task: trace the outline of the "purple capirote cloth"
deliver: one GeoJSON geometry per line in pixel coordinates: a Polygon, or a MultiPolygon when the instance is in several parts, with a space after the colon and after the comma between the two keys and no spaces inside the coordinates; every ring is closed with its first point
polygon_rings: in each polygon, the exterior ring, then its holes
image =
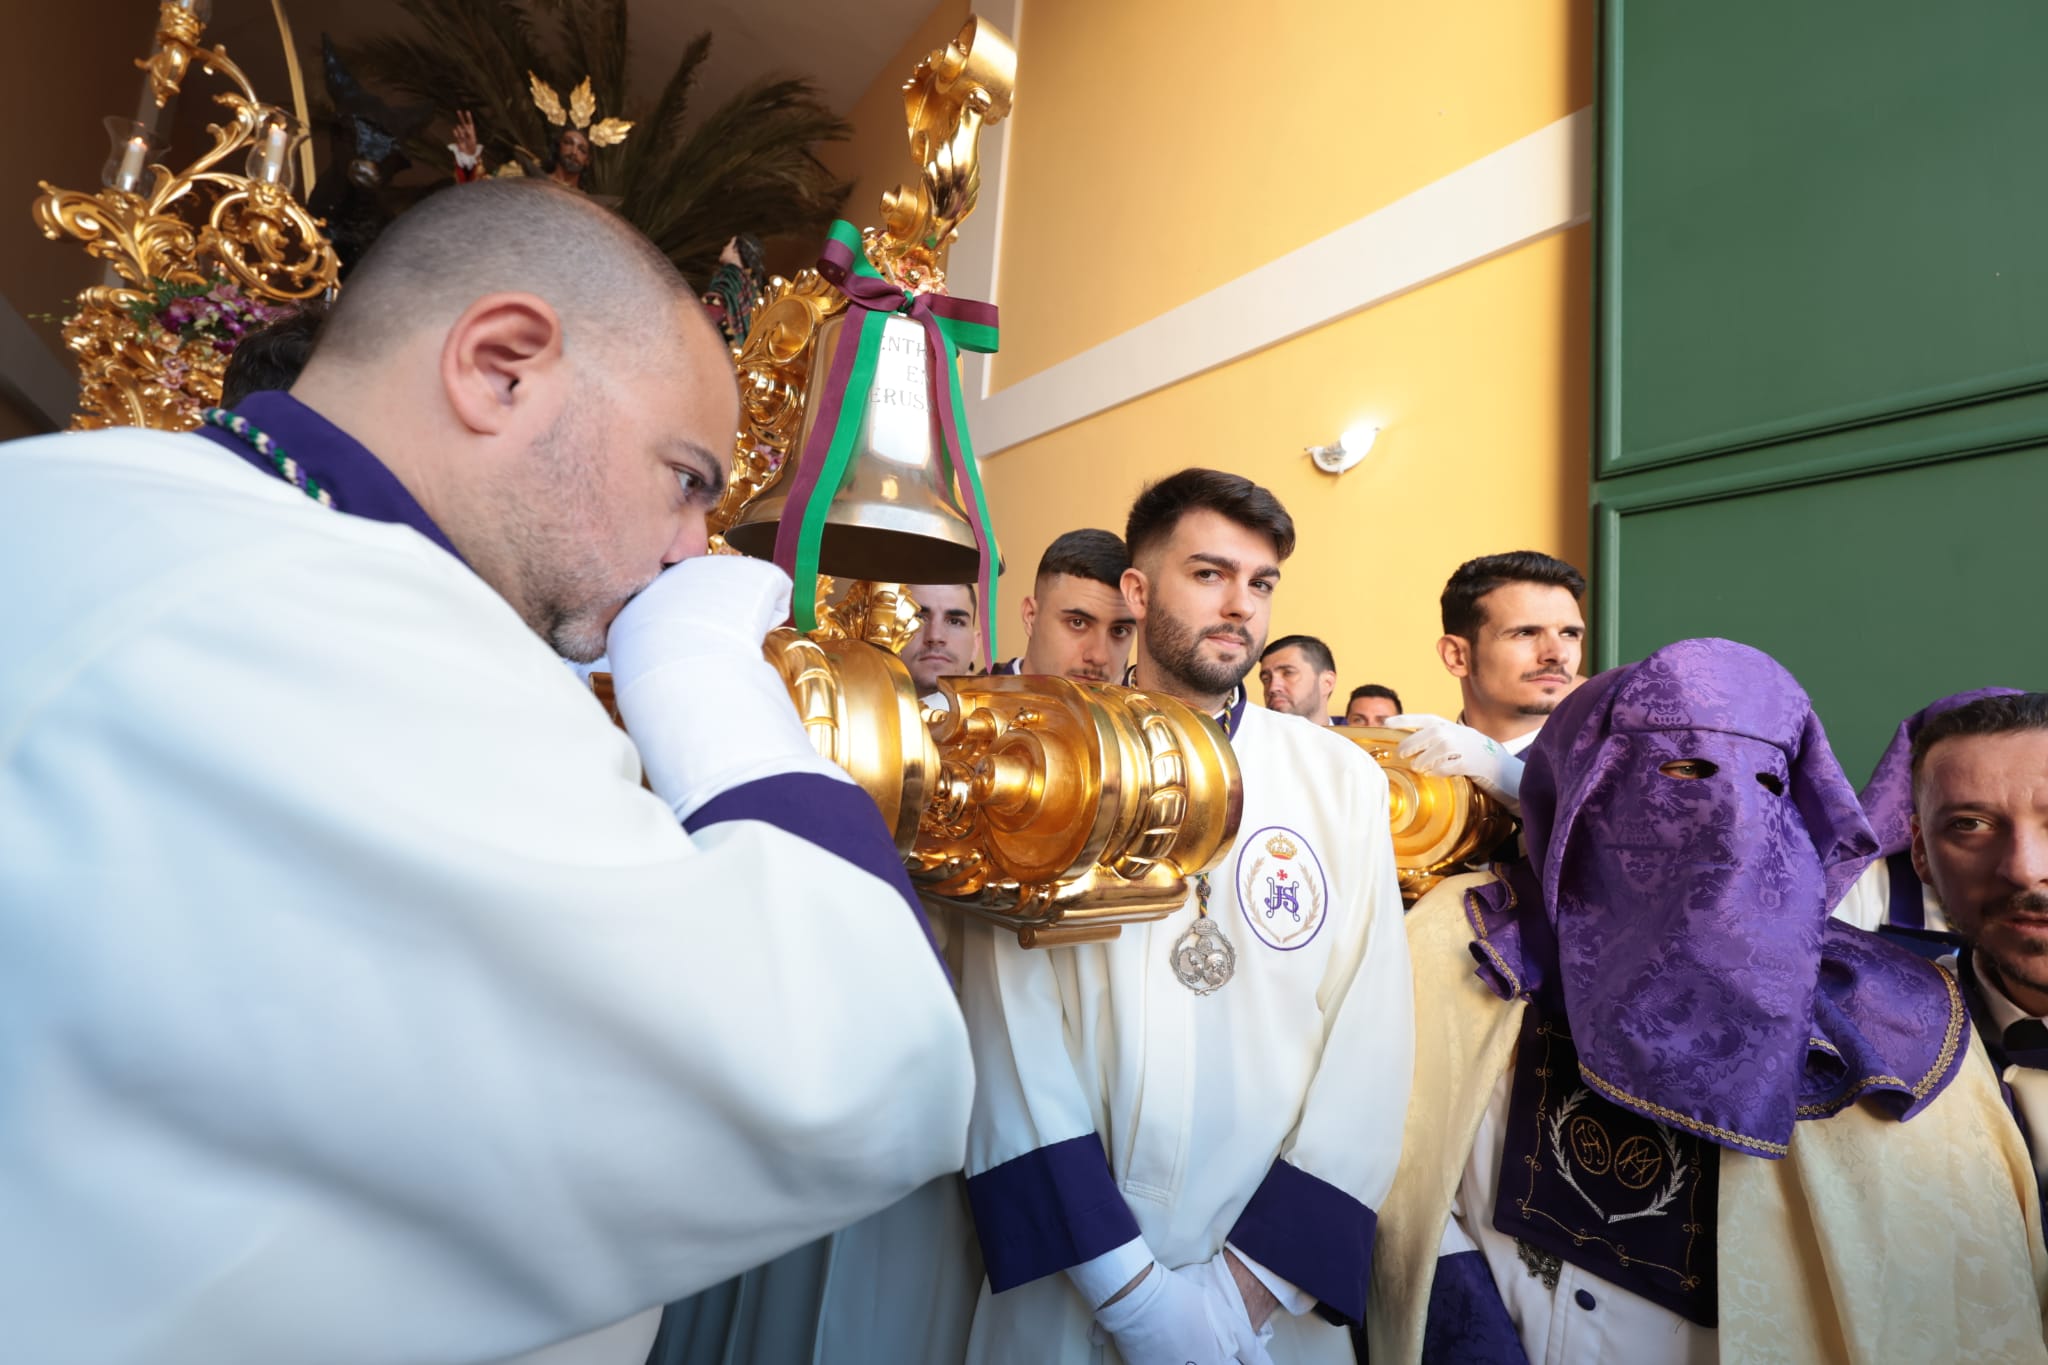
{"type": "Polygon", "coordinates": [[[1900,722],[1896,733],[1859,795],[1859,801],[1878,843],[1877,856],[1888,857],[1909,848],[1912,807],[1911,776],[1911,753],[1913,741],[1923,726],[1934,717],[1976,701],[1990,697],[2020,695],[2017,689],[1990,687],[1960,693],[1937,700],[1900,722]]]}
{"type": "Polygon", "coordinates": [[[1967,1014],[1951,976],[1930,962],[1828,918],[1828,908],[1876,844],[1803,690],[1781,665],[1748,645],[1708,638],[1683,641],[1587,682],[1551,715],[1527,755],[1521,792],[1528,863],[1467,894],[1481,976],[1506,999],[1522,994],[1566,1015],[1586,1084],[1613,1101],[1735,1151],[1782,1157],[1797,1119],[1827,1117],[1868,1094],[1900,1120],[1917,1113],[1949,1080],[1967,1048],[1967,1014]],[[1715,765],[1707,777],[1673,777],[1661,769],[1682,758],[1715,765]]]}

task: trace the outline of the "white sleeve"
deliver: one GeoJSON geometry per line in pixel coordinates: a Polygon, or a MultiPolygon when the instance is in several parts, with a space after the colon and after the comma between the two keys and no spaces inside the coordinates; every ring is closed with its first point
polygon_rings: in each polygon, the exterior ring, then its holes
{"type": "Polygon", "coordinates": [[[1874,932],[1884,925],[1888,917],[1890,897],[1890,877],[1886,858],[1878,857],[1872,859],[1831,912],[1832,917],[1858,928],[1874,932]]]}
{"type": "Polygon", "coordinates": [[[871,802],[809,838],[740,805],[689,834],[640,782],[631,746],[559,662],[461,568],[421,541],[416,555],[315,552],[298,541],[290,554],[227,556],[206,575],[184,565],[40,646],[43,685],[0,721],[0,831],[0,1030],[39,1041],[33,1068],[10,1079],[0,1146],[0,1300],[22,1360],[313,1359],[358,1361],[508,1357],[689,1294],[884,1206],[961,1163],[972,1078],[964,1026],[919,920],[874,859],[889,841],[871,802]]]}
{"type": "Polygon", "coordinates": [[[1292,1285],[1313,1294],[1328,1312],[1354,1325],[1362,1323],[1378,1209],[1391,1188],[1400,1150],[1414,1062],[1412,990],[1405,930],[1388,829],[1386,779],[1363,753],[1349,766],[1355,777],[1339,817],[1363,844],[1363,875],[1339,890],[1349,901],[1344,923],[1358,926],[1332,958],[1321,992],[1326,1028],[1321,1057],[1295,1130],[1229,1234],[1228,1242],[1292,1285]]]}
{"type": "Polygon", "coordinates": [[[977,922],[965,927],[962,999],[974,1052],[977,1082],[968,1137],[967,1187],[992,1291],[997,1293],[1056,1272],[1084,1267],[1076,1285],[1094,1308],[1152,1260],[1116,1183],[1085,1092],[1066,1048],[1067,1024],[1059,990],[1058,967],[1075,949],[1021,949],[1012,934],[977,922]],[[1123,1278],[1103,1295],[1094,1291],[1119,1273],[1123,1278]]]}

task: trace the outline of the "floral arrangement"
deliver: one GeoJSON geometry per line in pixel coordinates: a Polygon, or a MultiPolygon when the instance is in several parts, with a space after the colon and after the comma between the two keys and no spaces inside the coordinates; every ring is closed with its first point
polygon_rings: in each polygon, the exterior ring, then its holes
{"type": "Polygon", "coordinates": [[[153,290],[127,305],[127,313],[141,334],[143,344],[158,354],[158,383],[170,392],[170,400],[196,425],[201,410],[217,401],[227,357],[245,335],[293,313],[292,307],[249,297],[234,280],[214,276],[205,280],[157,280],[153,290]]]}

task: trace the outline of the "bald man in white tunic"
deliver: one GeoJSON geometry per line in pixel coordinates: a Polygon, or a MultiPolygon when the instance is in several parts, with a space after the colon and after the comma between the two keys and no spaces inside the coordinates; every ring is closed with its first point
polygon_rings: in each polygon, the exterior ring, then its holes
{"type": "Polygon", "coordinates": [[[760,643],[787,611],[788,580],[768,564],[701,556],[737,418],[733,376],[688,287],[646,241],[598,206],[544,185],[497,182],[444,192],[402,217],[356,270],[293,393],[257,394],[195,435],[120,430],[39,438],[0,448],[0,627],[13,644],[0,669],[0,1027],[13,1042],[0,1096],[0,1358],[39,1365],[421,1365],[530,1360],[555,1365],[641,1365],[659,1306],[884,1206],[961,1162],[972,1081],[965,1030],[877,811],[811,749],[760,643]],[[559,659],[594,659],[608,644],[630,743],[559,659]]]}

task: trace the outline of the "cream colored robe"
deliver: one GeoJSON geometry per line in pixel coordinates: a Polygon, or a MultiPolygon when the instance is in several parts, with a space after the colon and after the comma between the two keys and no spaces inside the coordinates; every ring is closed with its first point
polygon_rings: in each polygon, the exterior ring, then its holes
{"type": "MultiPolygon", "coordinates": [[[[2041,1318],[2048,1285],[2039,1202],[2030,1159],[1974,1032],[1961,1071],[1928,1109],[1903,1125],[1860,1103],[1832,1118],[1798,1123],[1787,1158],[1772,1161],[1724,1150],[1721,1157],[1718,1247],[1720,1357],[1734,1363],[2048,1362],[2041,1318]]],[[[1417,1011],[1415,1077],[1396,1182],[1380,1212],[1367,1322],[1373,1365],[1419,1361],[1440,1240],[1489,1095],[1512,1061],[1525,1003],[1501,1001],[1475,974],[1463,897],[1491,873],[1449,878],[1414,907],[1407,920],[1417,1011]]]]}

